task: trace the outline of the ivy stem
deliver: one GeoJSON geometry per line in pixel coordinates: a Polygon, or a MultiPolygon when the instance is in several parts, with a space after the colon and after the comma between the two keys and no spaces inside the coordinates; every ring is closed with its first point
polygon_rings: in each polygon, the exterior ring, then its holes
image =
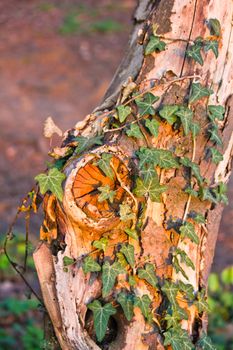
{"type": "MultiPolygon", "coordinates": [[[[187,202],[185,208],[184,214],[182,219],[182,223],[184,223],[186,220],[188,213],[191,201],[192,196],[193,195],[189,194],[187,202]]],[[[193,163],[195,159],[196,149],[196,140],[194,136],[193,139],[193,146],[192,157],[192,161],[193,163]]]]}
{"type": "Polygon", "coordinates": [[[143,119],[149,118],[148,117],[149,115],[145,116],[142,116],[133,121],[129,123],[127,123],[120,127],[112,129],[108,129],[103,132],[105,133],[119,131],[132,124],[134,124],[143,119]]]}
{"type": "Polygon", "coordinates": [[[141,126],[139,121],[137,117],[136,118],[137,120],[136,121],[144,138],[148,148],[149,146],[149,142],[145,132],[144,131],[142,126],[141,126]]]}
{"type": "MultiPolygon", "coordinates": [[[[21,209],[26,201],[29,199],[29,192],[26,197],[21,201],[21,205],[18,209],[14,218],[11,224],[10,225],[4,241],[3,248],[4,253],[9,263],[15,271],[20,277],[31,292],[37,299],[41,304],[42,305],[44,305],[43,301],[37,293],[33,288],[25,277],[24,274],[26,267],[27,257],[28,251],[27,253],[28,246],[27,248],[28,242],[28,227],[30,216],[26,218],[26,234],[25,243],[26,247],[25,249],[24,266],[22,267],[24,272],[21,272],[19,268],[21,266],[19,265],[13,261],[8,253],[7,244],[8,246],[8,241],[12,239],[13,237],[13,229],[19,217],[19,215],[22,211],[21,209]]],[[[32,208],[31,204],[29,205],[29,212],[32,208]]]]}
{"type": "Polygon", "coordinates": [[[181,42],[190,43],[194,43],[194,41],[189,39],[176,38],[172,38],[161,35],[157,35],[159,38],[165,40],[175,42],[179,41],[181,42]]]}
{"type": "MultiPolygon", "coordinates": [[[[158,85],[164,85],[168,84],[168,86],[169,86],[177,82],[182,81],[188,79],[193,79],[197,78],[201,79],[201,76],[197,75],[194,74],[194,75],[180,77],[167,82],[159,83],[158,85]]],[[[142,96],[147,93],[152,91],[157,88],[157,85],[146,90],[145,90],[141,93],[133,97],[122,105],[125,106],[127,105],[136,99],[142,96]]],[[[156,80],[155,78],[154,80],[156,80]]]]}

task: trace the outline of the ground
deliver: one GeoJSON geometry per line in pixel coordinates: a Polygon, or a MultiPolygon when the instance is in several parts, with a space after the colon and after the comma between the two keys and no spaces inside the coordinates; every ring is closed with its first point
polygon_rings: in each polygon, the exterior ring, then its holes
{"type": "MultiPolygon", "coordinates": [[[[2,150],[0,161],[0,200],[1,234],[3,234],[13,217],[20,200],[33,186],[34,176],[46,169],[47,154],[49,147],[49,143],[43,136],[43,122],[48,116],[52,116],[57,125],[64,131],[72,126],[90,112],[100,102],[117,66],[123,56],[132,24],[131,15],[136,4],[136,0],[84,0],[49,1],[33,0],[10,0],[0,3],[0,22],[4,29],[0,33],[0,82],[2,87],[0,93],[0,146],[2,150]]],[[[233,262],[232,250],[233,246],[233,231],[231,226],[233,218],[233,178],[229,187],[229,204],[224,213],[220,231],[213,270],[220,270],[233,262]]],[[[38,237],[38,230],[39,218],[31,225],[31,231],[33,235],[38,237]]],[[[18,222],[17,230],[22,231],[22,221],[18,222]]],[[[54,139],[54,144],[59,141],[54,139]]]]}

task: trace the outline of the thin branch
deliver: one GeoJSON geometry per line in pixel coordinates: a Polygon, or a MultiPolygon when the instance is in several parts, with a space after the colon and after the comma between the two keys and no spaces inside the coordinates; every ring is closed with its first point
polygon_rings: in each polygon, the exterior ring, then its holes
{"type": "MultiPolygon", "coordinates": [[[[21,201],[21,205],[18,209],[15,216],[10,225],[4,241],[3,250],[6,257],[9,263],[16,272],[21,278],[24,282],[25,284],[31,292],[38,300],[42,305],[44,305],[42,300],[40,297],[27,280],[24,276],[24,274],[18,268],[19,265],[12,260],[11,259],[8,253],[7,247],[8,241],[12,239],[13,237],[13,229],[18,219],[19,215],[22,211],[21,209],[25,202],[30,198],[28,193],[27,196],[21,201]]],[[[24,262],[23,270],[25,273],[27,259],[28,251],[28,245],[29,223],[28,221],[30,217],[30,214],[26,219],[26,230],[25,245],[26,243],[24,262]]],[[[32,209],[30,205],[27,213],[32,209]]]]}

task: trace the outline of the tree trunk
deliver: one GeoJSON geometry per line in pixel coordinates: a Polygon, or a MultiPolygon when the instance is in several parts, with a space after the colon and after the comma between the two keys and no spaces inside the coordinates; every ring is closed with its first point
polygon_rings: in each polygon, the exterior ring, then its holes
{"type": "MultiPolygon", "coordinates": [[[[51,193],[46,194],[44,200],[45,217],[41,231],[42,241],[34,255],[44,301],[62,349],[86,349],[134,350],[176,348],[176,344],[185,344],[191,350],[190,343],[201,347],[207,327],[205,299],[208,275],[211,267],[224,199],[224,185],[230,177],[233,140],[233,102],[231,95],[233,84],[233,50],[232,25],[233,3],[229,0],[216,1],[212,0],[158,0],[154,1],[141,1],[135,13],[135,27],[129,43],[129,48],[100,106],[90,115],[68,132],[59,151],[66,162],[62,170],[66,175],[62,203],[51,193]],[[88,255],[102,266],[108,261],[126,258],[126,267],[115,276],[111,269],[109,279],[116,277],[114,285],[108,293],[103,292],[102,276],[104,272],[92,272],[84,273],[83,262],[88,255]],[[104,338],[93,330],[93,307],[87,305],[98,299],[102,305],[110,303],[116,313],[110,317],[107,330],[104,338]],[[125,316],[118,300],[120,291],[126,296],[134,312],[130,322],[125,316]],[[93,140],[96,135],[103,135],[102,146],[96,140],[85,150],[79,154],[81,141],[80,136],[93,140]],[[114,198],[100,201],[98,188],[107,185],[114,191],[114,198]],[[109,241],[105,250],[95,249],[92,243],[104,237],[109,241]],[[160,99],[152,99],[149,110],[143,111],[142,104],[149,92],[160,99]],[[170,151],[164,154],[165,159],[154,160],[155,155],[147,154],[150,149],[170,151]],[[131,108],[126,120],[121,122],[120,110],[115,110],[117,105],[131,108]],[[161,112],[164,106],[174,106],[174,111],[170,119],[161,112]],[[199,84],[214,91],[202,90],[201,95],[194,97],[194,88],[199,84]],[[100,166],[103,154],[111,156],[106,170],[100,166]],[[122,246],[134,249],[134,261],[122,250],[122,246]],[[223,106],[226,112],[219,117],[220,107],[214,113],[208,105],[223,106]],[[208,50],[208,44],[217,44],[219,53],[216,59],[212,49],[208,50]],[[183,107],[193,112],[191,121],[182,114],[183,107]],[[150,52],[148,44],[152,40],[159,40],[159,44],[150,52]],[[156,189],[150,188],[145,176],[154,184],[157,171],[158,176],[156,189]],[[137,233],[138,239],[133,238],[124,231],[128,228],[137,233]],[[217,148],[223,156],[216,160],[213,151],[217,148]],[[158,128],[157,134],[149,126],[154,120],[158,128]],[[143,311],[145,296],[149,297],[150,301],[143,311]],[[203,58],[203,65],[198,54],[198,44],[203,58]],[[198,125],[201,129],[197,135],[193,127],[198,125]],[[214,133],[217,128],[223,144],[214,133]],[[132,125],[139,134],[132,136],[132,125]],[[198,58],[189,53],[197,49],[198,58]],[[221,25],[220,30],[217,22],[209,19],[218,19],[221,25]],[[194,42],[197,37],[205,38],[198,42],[194,42]],[[72,265],[67,258],[74,259],[72,265]],[[191,291],[191,297],[187,290],[187,285],[191,291]],[[181,308],[187,316],[182,316],[181,308]],[[150,170],[154,175],[149,178],[150,170]],[[180,327],[187,332],[183,334],[180,327]],[[66,152],[72,153],[69,157],[66,152]]],[[[58,159],[58,149],[52,153],[58,159]]]]}

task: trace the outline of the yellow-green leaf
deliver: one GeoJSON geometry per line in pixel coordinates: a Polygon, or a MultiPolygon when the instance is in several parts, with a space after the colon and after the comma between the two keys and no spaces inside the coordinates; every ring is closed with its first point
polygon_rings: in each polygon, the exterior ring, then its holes
{"type": "Polygon", "coordinates": [[[210,30],[211,34],[216,36],[220,36],[221,34],[221,26],[219,20],[215,18],[210,18],[208,22],[209,22],[210,30]]]}
{"type": "Polygon", "coordinates": [[[73,265],[75,261],[74,259],[67,256],[64,256],[63,259],[63,265],[66,266],[73,265]]]}
{"type": "Polygon", "coordinates": [[[116,107],[118,114],[118,116],[120,123],[123,123],[126,119],[131,113],[132,112],[131,107],[122,105],[120,105],[116,107]]]}
{"type": "Polygon", "coordinates": [[[92,243],[93,247],[98,248],[96,249],[103,250],[105,252],[106,249],[109,241],[108,240],[106,237],[102,237],[100,240],[96,240],[92,243]]]}
{"type": "Polygon", "coordinates": [[[134,239],[138,241],[139,240],[137,231],[134,229],[127,228],[126,230],[125,228],[125,231],[128,235],[129,236],[134,239]]]}
{"type": "Polygon", "coordinates": [[[62,183],[66,177],[66,175],[62,173],[56,168],[51,168],[48,172],[48,174],[40,174],[35,177],[35,180],[39,183],[40,191],[44,195],[47,191],[51,191],[60,201],[62,201],[63,195],[62,183]]]}
{"type": "Polygon", "coordinates": [[[133,220],[135,217],[135,213],[133,213],[131,207],[127,204],[120,204],[120,213],[119,211],[120,216],[120,220],[123,221],[133,220]]]}
{"type": "Polygon", "coordinates": [[[111,190],[110,186],[108,184],[104,186],[102,186],[97,188],[100,193],[98,197],[98,201],[101,202],[106,201],[104,200],[109,200],[110,203],[112,203],[114,202],[115,194],[116,196],[116,191],[111,190]]]}
{"type": "Polygon", "coordinates": [[[99,168],[103,171],[105,175],[111,179],[115,178],[114,177],[114,172],[112,168],[111,167],[110,163],[112,158],[112,154],[108,153],[103,153],[100,160],[98,160],[97,164],[99,168]]]}

